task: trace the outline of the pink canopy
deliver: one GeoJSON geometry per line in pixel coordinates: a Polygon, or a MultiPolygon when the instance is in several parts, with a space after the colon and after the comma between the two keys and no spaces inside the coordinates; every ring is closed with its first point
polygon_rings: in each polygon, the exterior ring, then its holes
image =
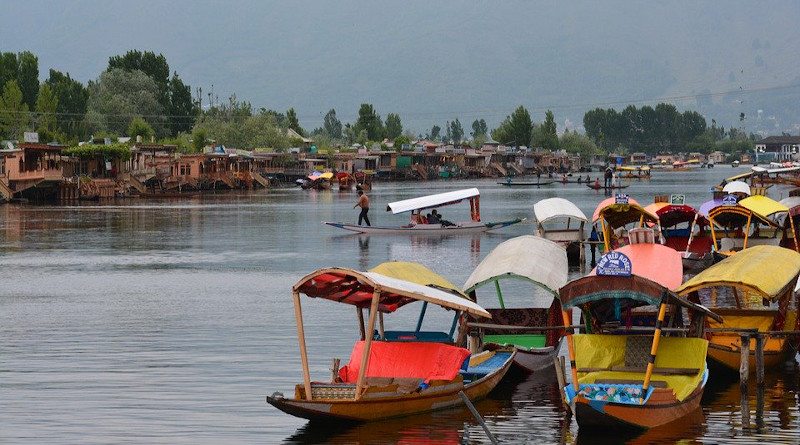
{"type": "MultiPolygon", "coordinates": [[[[649,279],[671,290],[677,289],[682,284],[683,274],[682,260],[680,253],[669,247],[658,244],[643,243],[624,246],[615,250],[624,254],[631,260],[632,274],[649,279]]],[[[592,269],[590,275],[596,275],[596,269],[592,269]]]]}

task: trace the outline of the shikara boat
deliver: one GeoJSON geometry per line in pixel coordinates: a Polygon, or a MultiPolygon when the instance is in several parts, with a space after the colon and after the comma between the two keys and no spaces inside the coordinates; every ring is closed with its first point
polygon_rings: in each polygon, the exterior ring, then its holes
{"type": "MultiPolygon", "coordinates": [[[[565,387],[566,397],[581,429],[600,427],[612,432],[615,428],[648,429],[677,421],[697,410],[708,378],[706,359],[708,341],[703,338],[706,317],[721,321],[720,317],[705,308],[678,297],[669,287],[681,283],[681,259],[675,250],[656,244],[634,244],[608,253],[601,258],[594,274],[569,283],[559,291],[563,309],[580,308],[586,322],[585,333],[571,335],[568,331],[566,339],[571,362],[572,382],[565,387]]],[[[571,320],[564,314],[565,324],[571,320]]]]}
{"type": "Polygon", "coordinates": [[[336,175],[336,180],[338,184],[338,191],[347,191],[352,190],[354,185],[356,182],[355,178],[347,172],[338,172],[336,175]]]}
{"type": "Polygon", "coordinates": [[[648,166],[617,166],[616,169],[619,173],[622,178],[631,179],[650,179],[651,175],[651,168],[648,166]]]}
{"type": "Polygon", "coordinates": [[[777,221],[783,229],[784,234],[782,239],[780,245],[788,248],[795,249],[795,242],[798,238],[797,228],[800,223],[800,196],[790,196],[779,201],[780,203],[788,208],[788,213],[777,221]]]}
{"type": "Polygon", "coordinates": [[[712,243],[712,238],[705,229],[708,225],[707,220],[699,214],[693,207],[682,204],[672,204],[668,202],[656,202],[645,207],[649,212],[658,216],[662,230],[665,245],[674,249],[681,254],[684,270],[689,271],[700,271],[713,264],[712,243]]]}
{"type": "Polygon", "coordinates": [[[503,181],[498,181],[497,184],[502,185],[508,187],[536,187],[550,185],[557,181],[550,179],[546,179],[533,182],[534,181],[513,181],[509,180],[503,181]]]}
{"type": "Polygon", "coordinates": [[[586,240],[585,232],[586,216],[575,204],[563,198],[549,198],[534,203],[534,213],[536,220],[536,228],[534,234],[562,245],[567,251],[569,264],[584,264],[585,256],[585,250],[582,243],[586,240]]]}
{"type": "MultiPolygon", "coordinates": [[[[725,322],[710,322],[710,328],[734,330],[727,332],[709,332],[709,358],[724,369],[735,371],[739,370],[741,344],[740,335],[735,329],[756,329],[760,332],[798,330],[796,302],[793,293],[800,268],[800,254],[791,250],[774,246],[753,246],[719,262],[687,281],[677,290],[678,294],[690,301],[706,306],[723,317],[725,322]]],[[[791,348],[787,338],[767,335],[764,348],[764,369],[775,369],[785,360],[791,348]]],[[[750,354],[750,367],[754,370],[755,356],[750,354]]],[[[754,342],[750,342],[751,349],[755,348],[754,342]]]]}
{"type": "Polygon", "coordinates": [[[481,223],[480,212],[480,194],[477,188],[471,188],[389,203],[386,209],[394,214],[411,212],[411,220],[409,224],[401,226],[360,226],[356,224],[341,222],[322,222],[327,225],[354,232],[370,234],[429,234],[434,235],[457,234],[480,233],[505,227],[522,222],[521,218],[499,222],[481,223]],[[443,221],[436,223],[428,223],[422,211],[427,211],[459,203],[465,200],[470,202],[470,221],[455,222],[443,221]]]}
{"type": "Polygon", "coordinates": [[[600,223],[604,244],[605,251],[607,252],[620,245],[628,243],[628,240],[623,237],[619,237],[615,231],[630,226],[641,228],[645,228],[647,223],[657,225],[659,221],[659,217],[642,207],[635,199],[631,198],[626,194],[618,194],[617,196],[608,198],[604,200],[598,205],[593,214],[592,220],[593,224],[600,223]]]}
{"type": "Polygon", "coordinates": [[[563,320],[558,299],[558,289],[567,283],[568,269],[566,252],[562,246],[540,237],[526,235],[507,240],[500,244],[485,257],[468,278],[463,287],[465,293],[476,299],[478,290],[490,285],[499,302],[499,308],[487,308],[492,320],[477,316],[471,316],[471,325],[477,322],[482,330],[484,342],[500,345],[512,345],[517,351],[514,364],[528,374],[553,368],[553,357],[557,356],[561,347],[563,332],[563,320]],[[534,292],[525,292],[524,296],[515,295],[513,301],[502,294],[500,282],[519,280],[536,286],[534,292]]]}
{"type": "Polygon", "coordinates": [[[463,403],[459,395],[462,390],[471,401],[486,396],[504,376],[512,364],[515,354],[514,350],[485,351],[473,354],[468,350],[443,341],[430,341],[426,335],[397,335],[392,339],[384,327],[384,314],[390,314],[407,305],[418,301],[473,315],[490,317],[489,313],[475,303],[456,293],[374,272],[362,272],[344,268],[322,268],[304,277],[294,285],[293,292],[302,366],[303,383],[296,385],[294,397],[288,399],[278,392],[266,398],[268,403],[289,414],[314,421],[361,422],[409,415],[459,406],[463,403]],[[355,344],[348,363],[340,369],[335,365],[329,382],[311,381],[301,306],[301,293],[311,298],[323,299],[356,306],[361,337],[355,344]],[[369,309],[368,322],[364,324],[364,309],[369,309]]]}
{"type": "MultiPolygon", "coordinates": [[[[719,247],[714,253],[715,261],[719,261],[737,252],[756,245],[779,245],[781,241],[781,230],[777,221],[781,213],[787,215],[789,208],[765,196],[755,195],[739,199],[732,195],[726,195],[723,199],[711,201],[701,206],[700,213],[707,212],[707,218],[710,225],[713,245],[719,247]]],[[[793,219],[789,218],[789,222],[792,226],[793,232],[793,219]]],[[[795,242],[795,249],[800,250],[795,242]]]]}
{"type": "Polygon", "coordinates": [[[597,190],[606,189],[604,190],[623,189],[629,187],[629,184],[623,184],[625,185],[620,184],[608,186],[600,185],[596,183],[588,183],[590,184],[586,184],[589,188],[597,190]]]}

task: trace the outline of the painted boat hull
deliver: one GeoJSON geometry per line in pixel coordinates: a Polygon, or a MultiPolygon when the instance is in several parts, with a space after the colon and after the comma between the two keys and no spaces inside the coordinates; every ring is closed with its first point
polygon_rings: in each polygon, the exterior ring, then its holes
{"type": "Polygon", "coordinates": [[[670,388],[655,388],[647,402],[643,405],[632,405],[610,402],[591,401],[581,396],[577,396],[574,401],[574,410],[578,424],[580,428],[623,428],[644,430],[671,423],[688,415],[698,409],[705,386],[701,385],[682,401],[678,401],[670,388]]]}
{"type": "Polygon", "coordinates": [[[540,373],[546,371],[555,369],[553,359],[558,356],[562,341],[561,338],[557,345],[553,347],[551,351],[547,352],[540,352],[530,351],[526,349],[515,348],[517,352],[513,363],[516,368],[528,374],[540,373]]]}
{"type": "Polygon", "coordinates": [[[400,395],[393,393],[368,393],[358,400],[308,400],[286,399],[282,397],[268,396],[267,403],[291,415],[317,422],[335,422],[339,421],[364,422],[411,415],[456,407],[464,405],[458,392],[463,391],[471,401],[482,399],[498,385],[510,368],[516,354],[512,353],[502,366],[484,377],[466,385],[460,380],[433,386],[419,393],[400,395]]]}
{"type": "MultiPolygon", "coordinates": [[[[730,372],[738,374],[740,366],[741,355],[739,349],[734,349],[727,345],[723,345],[716,343],[713,337],[709,341],[708,358],[712,365],[716,365],[720,368],[730,372]]],[[[764,351],[764,370],[770,370],[780,369],[788,358],[788,354],[791,349],[787,342],[783,341],[781,349],[772,349],[765,346],[764,351]]],[[[749,371],[754,374],[756,362],[755,359],[754,341],[751,339],[751,351],[749,355],[749,371]]]]}
{"type": "Polygon", "coordinates": [[[502,185],[508,187],[534,187],[550,185],[557,181],[549,180],[548,181],[530,182],[497,182],[497,184],[502,185]]]}
{"type": "Polygon", "coordinates": [[[480,223],[470,222],[456,223],[456,225],[446,227],[439,224],[419,224],[412,226],[395,227],[377,226],[360,226],[355,224],[340,222],[323,222],[324,224],[353,232],[367,234],[389,234],[440,235],[461,234],[480,233],[498,229],[519,223],[522,219],[514,219],[514,220],[492,223],[480,223]]]}

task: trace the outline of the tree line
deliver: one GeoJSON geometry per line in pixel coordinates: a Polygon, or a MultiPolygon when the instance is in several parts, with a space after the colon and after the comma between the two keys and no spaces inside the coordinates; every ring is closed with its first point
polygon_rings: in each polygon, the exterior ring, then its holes
{"type": "MultiPolygon", "coordinates": [[[[751,141],[736,129],[707,128],[705,118],[695,111],[680,112],[671,104],[637,107],[631,105],[619,112],[613,109],[596,109],[588,111],[583,117],[584,134],[567,129],[559,136],[553,112],[547,109],[542,122],[534,122],[526,107],[520,106],[494,129],[489,129],[484,119],[475,119],[467,130],[458,118],[434,125],[423,134],[405,130],[399,113],[388,113],[384,120],[372,104],[361,104],[354,123],[342,123],[333,108],[325,115],[321,127],[308,131],[301,126],[295,108],[282,112],[265,108],[255,109],[249,102],[237,100],[235,93],[221,103],[209,94],[210,104],[204,108],[202,88],[192,89],[170,68],[165,56],[149,51],[131,50],[124,54],[110,57],[105,71],[85,85],[62,72],[50,68],[48,77],[40,84],[38,58],[30,52],[0,52],[0,139],[20,140],[24,131],[38,131],[41,142],[56,141],[73,145],[90,137],[140,136],[178,145],[184,151],[200,151],[209,139],[231,147],[250,149],[260,147],[282,150],[297,144],[286,130],[292,128],[300,137],[311,136],[319,149],[355,144],[372,145],[387,139],[399,146],[418,139],[457,144],[468,141],[473,146],[480,146],[490,138],[505,145],[535,147],[586,154],[635,151],[649,153],[687,151],[710,151],[726,141],[751,141]]],[[[739,143],[726,147],[731,151],[748,149],[739,143]]]]}

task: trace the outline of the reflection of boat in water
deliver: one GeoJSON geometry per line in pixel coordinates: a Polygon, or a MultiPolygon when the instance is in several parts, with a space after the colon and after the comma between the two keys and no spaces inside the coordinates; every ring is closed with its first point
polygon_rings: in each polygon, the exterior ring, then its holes
{"type": "Polygon", "coordinates": [[[327,225],[354,232],[374,234],[392,234],[439,235],[444,234],[451,235],[465,233],[480,233],[505,227],[521,222],[521,218],[506,221],[483,223],[480,218],[480,194],[477,187],[404,200],[391,203],[387,206],[387,210],[395,214],[411,212],[411,222],[403,226],[362,226],[355,224],[340,222],[323,222],[327,225]],[[457,222],[453,223],[445,220],[435,222],[429,221],[421,212],[459,203],[466,199],[470,204],[470,221],[457,222]]]}
{"type": "Polygon", "coordinates": [[[513,362],[515,351],[498,349],[474,352],[452,345],[460,342],[453,339],[457,319],[462,312],[479,316],[489,316],[488,312],[467,298],[450,283],[423,266],[411,263],[385,263],[367,273],[343,268],[322,268],[302,278],[293,288],[304,381],[295,387],[294,397],[287,398],[277,393],[266,398],[268,403],[289,414],[315,421],[344,421],[359,422],[411,415],[464,405],[458,393],[462,391],[472,400],[482,399],[501,381],[513,362]],[[355,344],[348,363],[341,368],[334,364],[330,383],[311,381],[300,302],[300,294],[356,306],[361,337],[355,344]],[[456,311],[450,333],[415,330],[411,331],[391,331],[385,329],[383,314],[390,314],[405,305],[421,301],[420,324],[428,304],[456,311]],[[363,310],[369,308],[369,320],[365,326],[363,310]],[[429,276],[428,285],[419,284],[429,276]],[[405,280],[397,276],[408,276],[405,280]]]}
{"type": "Polygon", "coordinates": [[[499,308],[486,309],[492,314],[491,319],[473,316],[475,322],[485,325],[480,327],[485,342],[500,345],[513,345],[517,352],[514,364],[528,374],[553,369],[553,359],[557,356],[561,346],[564,330],[554,329],[564,325],[557,296],[558,289],[567,282],[568,269],[566,251],[559,245],[543,238],[527,235],[506,240],[491,251],[475,269],[464,284],[464,291],[477,300],[477,290],[491,284],[499,303],[499,308]],[[548,307],[536,307],[533,295],[526,293],[523,303],[518,296],[513,303],[500,291],[500,282],[506,279],[512,279],[525,281],[544,291],[549,298],[548,307]]]}

